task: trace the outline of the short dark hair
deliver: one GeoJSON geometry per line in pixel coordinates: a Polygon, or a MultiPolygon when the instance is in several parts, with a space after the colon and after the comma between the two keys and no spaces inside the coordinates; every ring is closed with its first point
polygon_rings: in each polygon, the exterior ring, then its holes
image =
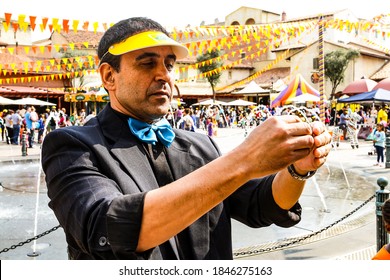
{"type": "Polygon", "coordinates": [[[118,72],[120,68],[120,61],[121,55],[113,55],[108,52],[109,47],[117,43],[121,42],[134,35],[143,32],[153,30],[162,32],[169,36],[168,31],[158,23],[152,20],[145,17],[135,17],[123,20],[118,22],[112,26],[105,32],[100,41],[98,47],[97,53],[100,60],[100,64],[105,62],[112,66],[118,72]]]}

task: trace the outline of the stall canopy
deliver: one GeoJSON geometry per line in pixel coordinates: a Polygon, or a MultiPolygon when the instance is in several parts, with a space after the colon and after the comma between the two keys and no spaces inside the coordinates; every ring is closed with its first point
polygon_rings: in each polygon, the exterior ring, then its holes
{"type": "Polygon", "coordinates": [[[249,106],[257,104],[254,102],[252,102],[240,99],[238,99],[227,103],[227,105],[232,106],[249,106]]]}
{"type": "Polygon", "coordinates": [[[0,96],[0,105],[8,105],[15,104],[15,101],[11,99],[10,99],[0,96]]]}
{"type": "Polygon", "coordinates": [[[191,105],[206,105],[204,106],[213,105],[227,105],[227,103],[222,101],[210,99],[205,99],[207,100],[203,100],[197,103],[191,105]]]}
{"type": "Polygon", "coordinates": [[[57,104],[49,102],[48,102],[34,98],[26,97],[28,98],[24,98],[20,99],[14,101],[14,104],[23,105],[27,105],[44,106],[53,106],[57,104]]]}
{"type": "Polygon", "coordinates": [[[253,95],[260,95],[269,93],[269,90],[266,90],[262,88],[258,85],[257,85],[255,81],[252,81],[242,89],[237,92],[234,93],[236,94],[253,95]]]}
{"type": "Polygon", "coordinates": [[[378,89],[367,92],[366,92],[359,94],[346,98],[339,98],[338,101],[340,103],[354,103],[375,102],[390,102],[390,90],[381,89],[378,89]]]}
{"type": "Polygon", "coordinates": [[[350,83],[342,92],[342,94],[347,94],[348,96],[352,96],[358,94],[368,92],[372,90],[377,84],[377,82],[370,79],[362,78],[363,79],[356,80],[350,83]]]}
{"type": "Polygon", "coordinates": [[[390,77],[386,78],[377,83],[377,85],[372,89],[375,90],[381,88],[383,89],[390,90],[390,77]]]}
{"type": "Polygon", "coordinates": [[[297,74],[293,81],[289,83],[289,84],[285,89],[280,92],[278,96],[271,102],[271,107],[279,106],[283,106],[288,100],[299,96],[308,94],[313,96],[320,97],[320,93],[310,85],[308,83],[302,76],[301,74],[297,74]]]}

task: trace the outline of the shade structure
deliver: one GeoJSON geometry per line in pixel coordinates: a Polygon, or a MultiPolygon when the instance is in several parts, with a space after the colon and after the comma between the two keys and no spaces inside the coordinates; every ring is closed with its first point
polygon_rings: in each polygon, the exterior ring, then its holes
{"type": "Polygon", "coordinates": [[[252,81],[242,89],[237,92],[234,93],[239,94],[254,94],[269,93],[269,90],[266,90],[257,85],[256,82],[252,81]]]}
{"type": "Polygon", "coordinates": [[[390,102],[390,90],[386,90],[382,88],[363,93],[359,94],[346,98],[342,98],[338,99],[338,102],[343,103],[354,103],[375,102],[390,102]]]}
{"type": "Polygon", "coordinates": [[[321,97],[310,94],[301,94],[303,95],[296,96],[288,99],[287,101],[290,102],[302,103],[309,102],[319,102],[321,97]]]}
{"type": "Polygon", "coordinates": [[[15,100],[10,99],[0,96],[0,105],[11,105],[15,104],[15,100]]]}
{"type": "Polygon", "coordinates": [[[52,106],[57,104],[49,102],[48,102],[41,100],[33,98],[24,98],[16,100],[15,100],[14,104],[21,105],[28,105],[45,106],[52,106]]]}
{"type": "Polygon", "coordinates": [[[203,100],[197,103],[191,105],[207,105],[205,106],[210,105],[227,105],[227,103],[226,102],[210,99],[205,99],[207,100],[203,100]]]}
{"type": "Polygon", "coordinates": [[[377,82],[370,79],[366,79],[365,78],[357,80],[356,80],[350,83],[342,92],[344,94],[348,94],[349,96],[353,96],[353,95],[371,91],[377,84],[377,82]]]}
{"type": "Polygon", "coordinates": [[[308,83],[302,76],[301,74],[297,74],[293,81],[289,83],[289,84],[285,89],[281,91],[277,97],[271,102],[271,107],[279,106],[283,106],[287,101],[289,99],[303,95],[309,94],[315,96],[319,98],[320,97],[320,93],[310,85],[308,83]]]}
{"type": "Polygon", "coordinates": [[[232,106],[251,106],[257,104],[254,102],[252,102],[240,99],[238,99],[227,103],[227,105],[232,106]]]}
{"type": "Polygon", "coordinates": [[[381,88],[383,89],[390,90],[390,77],[386,78],[377,83],[375,87],[372,89],[375,90],[381,88]]]}

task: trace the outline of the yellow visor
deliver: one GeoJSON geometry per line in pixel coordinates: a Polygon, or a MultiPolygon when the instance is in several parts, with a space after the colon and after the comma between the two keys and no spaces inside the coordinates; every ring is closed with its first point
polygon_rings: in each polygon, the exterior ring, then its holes
{"type": "Polygon", "coordinates": [[[171,46],[173,51],[177,58],[185,58],[188,54],[188,49],[184,46],[169,37],[165,34],[161,32],[157,31],[149,31],[145,32],[142,32],[128,38],[124,41],[113,45],[107,51],[113,55],[120,55],[129,52],[146,48],[160,46],[171,46]]]}

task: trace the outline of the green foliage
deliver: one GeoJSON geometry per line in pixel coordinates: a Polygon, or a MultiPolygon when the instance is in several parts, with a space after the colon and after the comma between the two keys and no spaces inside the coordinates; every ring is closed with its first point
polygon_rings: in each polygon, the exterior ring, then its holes
{"type": "Polygon", "coordinates": [[[331,98],[333,97],[335,93],[337,88],[344,80],[345,75],[345,71],[350,61],[358,57],[361,54],[356,50],[337,50],[326,54],[324,58],[324,62],[325,77],[331,81],[332,85],[331,98]]]}
{"type": "Polygon", "coordinates": [[[222,72],[213,72],[212,70],[216,69],[222,66],[224,62],[215,60],[214,58],[217,58],[221,56],[221,52],[216,49],[197,57],[197,61],[198,63],[203,62],[207,62],[205,63],[200,65],[198,68],[201,73],[207,73],[206,78],[212,87],[213,95],[214,101],[215,99],[215,88],[219,81],[222,74],[222,72]]]}

